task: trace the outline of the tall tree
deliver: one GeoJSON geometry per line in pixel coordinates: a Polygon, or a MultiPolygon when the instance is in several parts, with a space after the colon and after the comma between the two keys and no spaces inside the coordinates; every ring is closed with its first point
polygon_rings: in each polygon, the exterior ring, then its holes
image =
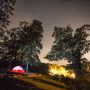
{"type": "Polygon", "coordinates": [[[15,28],[10,29],[12,30],[7,31],[6,35],[7,37],[6,41],[4,43],[4,47],[8,48],[7,49],[7,51],[6,56],[5,54],[7,60],[11,63],[16,61],[20,61],[25,63],[26,65],[27,63],[32,65],[36,65],[40,64],[40,60],[38,54],[39,54],[41,49],[42,49],[42,41],[41,43],[43,36],[43,29],[42,24],[41,22],[37,20],[33,20],[33,21],[30,25],[29,23],[25,21],[20,23],[19,27],[15,28]]]}
{"type": "Polygon", "coordinates": [[[4,30],[7,26],[8,24],[9,26],[10,21],[9,20],[9,16],[13,14],[13,12],[12,12],[14,9],[15,1],[17,0],[0,0],[0,60],[6,60],[6,57],[7,49],[4,45],[8,38],[6,35],[6,30],[4,30]]]}
{"type": "Polygon", "coordinates": [[[73,36],[73,29],[69,26],[65,27],[67,28],[60,27],[56,27],[54,28],[54,32],[52,36],[56,39],[55,40],[53,43],[55,45],[52,45],[51,51],[47,54],[45,58],[49,59],[50,60],[58,60],[67,59],[68,61],[69,62],[73,64],[76,69],[76,72],[79,73],[80,73],[82,68],[81,66],[82,60],[82,56],[90,50],[90,43],[89,39],[88,41],[87,38],[89,35],[86,31],[90,29],[90,25],[84,25],[81,27],[76,29],[76,30],[73,36]]]}
{"type": "Polygon", "coordinates": [[[26,23],[25,21],[20,23],[20,26],[22,30],[21,38],[21,42],[23,43],[21,47],[21,52],[22,50],[25,54],[26,62],[28,62],[32,64],[35,64],[36,61],[37,63],[40,62],[38,55],[39,54],[41,49],[42,49],[42,43],[41,43],[43,36],[43,30],[42,23],[41,22],[37,20],[33,20],[33,21],[30,25],[27,21],[26,23]]]}
{"type": "Polygon", "coordinates": [[[10,21],[9,20],[9,16],[13,14],[12,11],[14,10],[13,6],[15,5],[15,0],[0,0],[0,28],[7,27],[5,26],[9,25],[10,21]]]}
{"type": "Polygon", "coordinates": [[[19,59],[20,53],[18,53],[18,51],[20,47],[21,43],[20,42],[20,38],[19,34],[20,28],[13,28],[9,30],[7,30],[6,35],[7,39],[8,40],[4,41],[4,47],[6,47],[7,48],[6,59],[7,60],[9,61],[11,67],[12,63],[13,61],[14,63],[18,61],[20,61],[20,57],[19,59]]]}

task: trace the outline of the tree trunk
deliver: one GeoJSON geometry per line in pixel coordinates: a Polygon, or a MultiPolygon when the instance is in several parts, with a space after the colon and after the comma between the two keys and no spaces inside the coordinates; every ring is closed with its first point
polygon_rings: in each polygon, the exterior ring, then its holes
{"type": "Polygon", "coordinates": [[[82,70],[81,61],[81,56],[80,51],[79,49],[77,53],[76,64],[76,71],[77,75],[78,75],[82,74],[82,70]]]}

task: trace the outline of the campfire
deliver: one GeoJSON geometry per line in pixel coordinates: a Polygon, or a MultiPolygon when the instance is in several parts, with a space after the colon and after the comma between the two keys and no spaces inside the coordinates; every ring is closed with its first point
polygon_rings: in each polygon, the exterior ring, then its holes
{"type": "Polygon", "coordinates": [[[66,77],[75,79],[75,73],[73,71],[67,70],[62,66],[52,65],[50,65],[49,68],[49,75],[53,75],[51,76],[56,75],[61,76],[62,74],[65,78],[66,77]]]}

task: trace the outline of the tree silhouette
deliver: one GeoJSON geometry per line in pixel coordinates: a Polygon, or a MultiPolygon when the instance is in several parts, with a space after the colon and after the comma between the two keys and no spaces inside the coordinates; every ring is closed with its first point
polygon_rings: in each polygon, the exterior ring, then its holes
{"type": "Polygon", "coordinates": [[[18,51],[20,47],[21,43],[18,41],[20,41],[19,32],[20,31],[19,28],[13,28],[11,29],[6,31],[6,35],[7,39],[8,40],[4,41],[4,47],[8,48],[7,49],[7,52],[5,56],[7,61],[9,61],[9,63],[10,67],[11,67],[13,63],[18,62],[20,62],[20,53],[18,53],[18,51]]]}
{"type": "Polygon", "coordinates": [[[21,62],[22,65],[22,63],[27,64],[27,63],[32,65],[36,65],[40,64],[40,60],[38,54],[40,54],[40,50],[42,49],[42,43],[41,43],[43,36],[43,29],[42,24],[41,22],[37,20],[33,20],[33,21],[30,25],[29,22],[23,21],[22,23],[21,21],[19,27],[13,28],[9,30],[7,30],[6,35],[6,39],[4,41],[4,48],[7,48],[7,53],[6,51],[5,55],[3,55],[4,58],[9,61],[10,65],[10,67],[13,63],[17,62],[21,62]]]}
{"type": "Polygon", "coordinates": [[[15,0],[0,0],[0,28],[4,28],[3,27],[5,28],[8,24],[9,26],[10,21],[9,20],[9,16],[13,14],[12,11],[14,10],[13,6],[15,5],[15,0]]]}
{"type": "Polygon", "coordinates": [[[90,35],[85,31],[90,30],[90,25],[86,24],[79,28],[77,28],[73,36],[73,29],[69,26],[65,27],[67,28],[60,27],[56,27],[54,28],[54,32],[52,36],[56,39],[55,40],[53,43],[51,50],[46,56],[45,58],[46,58],[52,61],[53,60],[58,60],[67,59],[68,61],[68,62],[72,63],[73,67],[74,67],[76,72],[77,72],[77,74],[81,73],[82,69],[81,65],[82,63],[82,56],[90,50],[90,41],[86,39],[88,38],[87,37],[90,35]]]}
{"type": "MultiPolygon", "coordinates": [[[[5,46],[5,44],[8,38],[5,34],[6,34],[6,30],[4,30],[7,26],[8,24],[9,26],[10,21],[9,20],[9,16],[14,14],[11,12],[14,10],[15,0],[0,0],[0,58],[1,62],[3,59],[5,62],[6,58],[6,54],[8,50],[7,49],[5,46]]],[[[2,64],[2,66],[3,66],[3,65],[2,64]]]]}
{"type": "Polygon", "coordinates": [[[41,42],[43,37],[42,33],[43,35],[43,30],[42,23],[41,22],[37,20],[33,20],[33,21],[29,26],[29,23],[24,21],[25,22],[21,22],[20,24],[21,30],[22,28],[22,33],[20,37],[21,43],[23,43],[21,47],[21,51],[26,54],[24,56],[24,58],[26,59],[26,63],[28,60],[29,63],[34,64],[35,64],[36,61],[36,63],[40,62],[38,55],[39,54],[41,49],[42,49],[42,43],[41,42]]]}

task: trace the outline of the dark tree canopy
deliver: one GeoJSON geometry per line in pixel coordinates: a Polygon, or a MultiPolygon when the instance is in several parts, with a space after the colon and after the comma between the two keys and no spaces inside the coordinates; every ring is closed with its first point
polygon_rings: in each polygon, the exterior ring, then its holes
{"type": "Polygon", "coordinates": [[[72,34],[73,31],[71,27],[69,26],[65,27],[67,28],[60,27],[59,29],[59,27],[55,27],[54,30],[54,34],[53,32],[52,37],[56,38],[55,39],[52,46],[51,51],[47,54],[46,58],[52,61],[53,60],[60,60],[64,58],[66,58],[66,53],[68,53],[70,51],[69,46],[70,48],[69,44],[70,45],[73,39],[71,38],[73,37],[72,34]],[[69,43],[69,41],[70,41],[70,42],[69,43]]]}
{"type": "Polygon", "coordinates": [[[87,40],[87,38],[89,35],[88,33],[87,35],[87,30],[90,30],[90,25],[86,24],[79,28],[77,28],[73,36],[73,29],[69,26],[65,27],[67,28],[60,27],[56,27],[54,28],[54,32],[52,36],[55,38],[55,39],[52,46],[51,51],[47,54],[45,58],[46,58],[52,61],[53,60],[60,60],[64,59],[68,60],[68,62],[72,63],[80,72],[81,68],[82,56],[87,53],[90,49],[90,40],[87,40]]]}
{"type": "Polygon", "coordinates": [[[19,27],[13,28],[4,32],[5,33],[4,36],[2,46],[3,44],[4,49],[2,50],[3,52],[1,57],[0,58],[3,60],[4,59],[10,62],[11,63],[19,62],[23,63],[21,62],[27,63],[27,62],[31,64],[40,64],[40,60],[38,55],[40,54],[40,50],[42,49],[42,45],[43,33],[43,29],[42,24],[41,22],[37,20],[33,20],[32,23],[26,22],[27,21],[20,22],[20,23],[19,27]]]}
{"type": "MultiPolygon", "coordinates": [[[[8,47],[7,49],[6,44],[9,38],[6,34],[7,32],[7,30],[3,30],[8,27],[6,26],[9,25],[10,21],[9,20],[10,15],[14,15],[13,14],[14,7],[16,0],[0,0],[0,63],[4,64],[6,62],[8,65],[8,60],[7,62],[8,58],[7,60],[8,47]],[[3,61],[4,63],[2,63],[3,61]]],[[[10,31],[8,31],[8,32],[9,32],[10,31]]],[[[3,66],[3,65],[2,64],[2,66],[3,66]]]]}
{"type": "Polygon", "coordinates": [[[17,0],[0,0],[0,28],[5,27],[8,25],[9,25],[10,21],[9,20],[9,16],[13,14],[12,11],[14,10],[13,6],[15,5],[15,1],[17,0]]]}
{"type": "Polygon", "coordinates": [[[25,52],[24,59],[24,61],[26,57],[26,61],[27,61],[31,63],[31,61],[34,65],[36,61],[36,63],[40,62],[38,55],[39,54],[41,49],[42,49],[42,45],[41,41],[42,43],[43,34],[43,30],[42,23],[41,22],[37,20],[33,20],[33,21],[30,25],[27,21],[26,23],[25,21],[20,23],[20,26],[22,30],[22,34],[24,34],[20,36],[20,39],[22,43],[23,43],[21,47],[21,52],[22,50],[24,54],[25,52]]]}

